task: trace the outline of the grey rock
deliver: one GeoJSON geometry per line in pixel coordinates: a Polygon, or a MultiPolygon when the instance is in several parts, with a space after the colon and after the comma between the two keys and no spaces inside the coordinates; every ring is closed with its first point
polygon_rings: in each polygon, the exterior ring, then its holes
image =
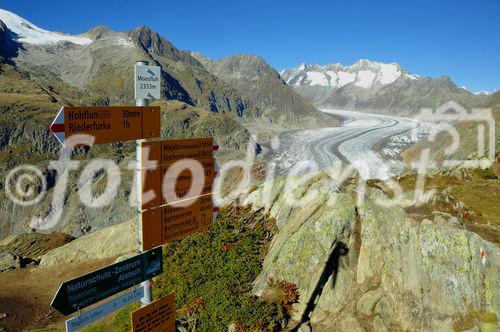
{"type": "Polygon", "coordinates": [[[478,326],[474,326],[473,328],[467,330],[461,331],[464,332],[480,332],[480,328],[478,326]]]}
{"type": "Polygon", "coordinates": [[[19,256],[14,254],[8,253],[0,253],[0,272],[8,271],[9,270],[21,268],[21,264],[22,258],[19,256]]]}
{"type": "MultiPolygon", "coordinates": [[[[310,185],[296,190],[286,187],[274,199],[269,210],[271,217],[275,218],[279,231],[278,235],[273,239],[271,247],[264,261],[263,271],[255,281],[254,292],[258,295],[262,295],[268,287],[269,278],[281,279],[295,283],[298,287],[300,301],[295,308],[292,319],[299,321],[308,299],[313,292],[325,267],[329,255],[339,242],[348,242],[348,234],[354,220],[355,205],[351,196],[347,194],[339,194],[335,205],[327,206],[326,202],[330,188],[328,180],[322,177],[310,185]],[[295,195],[299,200],[312,192],[319,193],[306,204],[299,206],[291,206],[287,200],[290,195],[295,195]]],[[[319,298],[318,307],[331,312],[335,308],[341,307],[340,303],[346,301],[353,278],[348,271],[342,271],[337,278],[335,288],[332,287],[332,278],[326,281],[325,291],[334,293],[319,298]]],[[[265,205],[265,200],[261,200],[261,186],[258,193],[253,193],[251,201],[255,202],[253,206],[257,208],[260,204],[265,205]]]]}
{"type": "Polygon", "coordinates": [[[361,332],[365,331],[363,327],[361,325],[356,318],[356,317],[351,314],[350,314],[340,321],[339,325],[340,331],[344,331],[361,332]]]}
{"type": "Polygon", "coordinates": [[[383,320],[380,316],[375,316],[373,320],[373,331],[376,332],[387,332],[388,330],[383,320]]]}
{"type": "Polygon", "coordinates": [[[297,331],[300,332],[310,332],[312,331],[310,325],[308,323],[304,323],[300,325],[297,331]]]}
{"type": "Polygon", "coordinates": [[[374,306],[379,300],[383,294],[383,290],[379,287],[378,289],[366,292],[358,301],[356,305],[356,309],[360,312],[367,316],[369,316],[372,314],[372,310],[374,306]]]}
{"type": "Polygon", "coordinates": [[[437,211],[433,211],[432,214],[434,217],[434,222],[437,224],[447,224],[455,226],[459,226],[460,222],[458,218],[448,213],[437,211]]]}
{"type": "Polygon", "coordinates": [[[45,267],[61,264],[74,263],[80,263],[93,260],[99,260],[109,258],[118,257],[138,250],[137,237],[137,223],[134,219],[126,222],[104,228],[88,235],[79,238],[68,244],[53,250],[41,257],[40,266],[45,267]]]}
{"type": "Polygon", "coordinates": [[[320,193],[305,206],[288,206],[287,201],[287,184],[276,184],[278,189],[267,204],[263,198],[263,186],[257,187],[248,197],[246,203],[257,209],[264,208],[277,220],[278,231],[264,260],[262,272],[255,281],[253,291],[257,296],[266,292],[269,278],[279,278],[295,283],[299,291],[299,303],[295,305],[292,319],[298,320],[304,311],[307,303],[317,286],[331,251],[340,241],[349,247],[347,257],[339,257],[337,273],[324,281],[321,296],[316,299],[316,307],[310,316],[312,324],[331,327],[331,320],[355,319],[346,317],[357,310],[362,314],[378,316],[376,324],[387,327],[394,325],[404,330],[451,330],[457,316],[465,315],[471,310],[500,313],[500,300],[497,295],[500,288],[500,248],[465,229],[431,221],[427,224],[411,221],[403,208],[398,206],[382,207],[374,202],[386,196],[380,189],[367,188],[365,201],[358,206],[360,225],[360,234],[356,235],[355,203],[349,191],[337,194],[337,202],[332,206],[328,205],[328,181],[319,175],[316,179],[293,192],[300,199],[314,190],[320,193]],[[358,299],[360,290],[366,292],[363,285],[375,285],[377,290],[358,299]],[[481,246],[488,254],[487,264],[482,264],[479,255],[481,246]]]}

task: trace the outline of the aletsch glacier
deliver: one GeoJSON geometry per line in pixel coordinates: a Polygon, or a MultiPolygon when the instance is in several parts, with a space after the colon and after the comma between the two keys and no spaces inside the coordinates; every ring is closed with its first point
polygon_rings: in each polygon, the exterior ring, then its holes
{"type": "Polygon", "coordinates": [[[339,116],[345,119],[340,127],[329,127],[323,128],[287,131],[279,136],[279,144],[273,144],[265,157],[276,165],[277,174],[282,175],[289,174],[291,170],[310,172],[315,172],[342,163],[362,170],[359,175],[365,179],[386,179],[399,173],[404,168],[399,154],[403,149],[423,139],[439,127],[437,125],[410,118],[339,110],[319,109],[323,112],[339,116]],[[380,147],[375,150],[374,146],[380,143],[380,147]]]}

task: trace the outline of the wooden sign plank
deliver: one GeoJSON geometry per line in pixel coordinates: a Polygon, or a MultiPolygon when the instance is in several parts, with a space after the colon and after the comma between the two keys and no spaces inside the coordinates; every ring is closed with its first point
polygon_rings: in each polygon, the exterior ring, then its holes
{"type": "Polygon", "coordinates": [[[58,138],[63,145],[72,135],[85,134],[95,137],[93,144],[100,144],[120,142],[141,139],[160,137],[160,106],[154,106],[145,107],[131,106],[69,107],[65,106],[59,112],[50,127],[51,132],[58,138]]]}
{"type": "Polygon", "coordinates": [[[174,140],[168,140],[152,142],[143,142],[141,145],[142,157],[142,167],[147,168],[155,167],[161,165],[170,164],[178,160],[185,159],[205,160],[213,158],[213,151],[219,148],[214,143],[213,137],[207,138],[198,138],[174,140]]]}
{"type": "Polygon", "coordinates": [[[215,159],[201,160],[199,161],[203,170],[203,174],[194,174],[187,168],[176,174],[172,172],[171,164],[160,166],[156,168],[142,168],[143,194],[141,197],[141,206],[143,210],[167,204],[173,203],[177,201],[192,198],[196,196],[207,194],[213,192],[213,184],[215,177],[215,159]],[[197,185],[194,185],[195,176],[201,177],[197,185]],[[144,193],[151,193],[147,195],[153,195],[148,197],[144,193]]]}
{"type": "Polygon", "coordinates": [[[143,250],[147,250],[182,238],[186,236],[203,230],[209,228],[213,220],[213,199],[211,194],[209,194],[147,210],[142,212],[142,240],[143,250]]]}
{"type": "Polygon", "coordinates": [[[132,332],[175,332],[175,306],[174,293],[170,293],[170,294],[151,303],[146,306],[131,313],[132,327],[132,332]]]}

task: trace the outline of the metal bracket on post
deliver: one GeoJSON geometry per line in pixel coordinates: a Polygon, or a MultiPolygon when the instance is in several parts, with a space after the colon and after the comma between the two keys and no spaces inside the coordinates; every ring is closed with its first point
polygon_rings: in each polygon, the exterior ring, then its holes
{"type": "MultiPolygon", "coordinates": [[[[141,143],[146,140],[141,139],[136,141],[136,168],[137,190],[137,200],[138,222],[138,232],[139,252],[142,252],[142,213],[141,209],[142,185],[142,176],[141,172],[142,162],[142,158],[141,143]]],[[[152,291],[152,280],[147,280],[141,283],[141,287],[143,287],[144,291],[144,296],[141,301],[143,307],[152,302],[153,298],[152,291]]],[[[149,106],[149,99],[135,99],[135,106],[149,106]]],[[[137,61],[135,65],[140,65],[147,66],[149,62],[145,61],[137,61]]],[[[137,79],[136,77],[133,79],[137,79]]]]}

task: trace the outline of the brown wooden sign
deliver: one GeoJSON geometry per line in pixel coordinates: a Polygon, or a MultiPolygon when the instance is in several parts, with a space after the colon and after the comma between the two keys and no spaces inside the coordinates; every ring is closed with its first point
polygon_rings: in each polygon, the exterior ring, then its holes
{"type": "Polygon", "coordinates": [[[132,312],[132,332],[175,332],[175,312],[174,293],[170,293],[170,294],[151,303],[144,307],[132,312]]]}
{"type": "Polygon", "coordinates": [[[63,145],[71,136],[79,134],[85,134],[95,137],[93,144],[101,144],[160,137],[160,106],[145,107],[131,106],[104,106],[102,107],[63,107],[58,114],[50,127],[50,129],[63,145]]]}
{"type": "Polygon", "coordinates": [[[170,140],[151,142],[145,142],[141,144],[142,162],[142,167],[147,168],[155,167],[161,165],[170,164],[178,160],[187,159],[204,160],[213,158],[213,150],[215,150],[219,147],[214,146],[214,141],[212,137],[208,138],[196,138],[190,139],[170,140]]]}
{"type": "Polygon", "coordinates": [[[190,234],[207,229],[212,224],[213,212],[213,204],[212,195],[209,194],[147,210],[142,212],[142,238],[143,250],[148,250],[148,248],[153,248],[182,238],[190,234]]]}
{"type": "Polygon", "coordinates": [[[176,202],[177,201],[196,197],[197,196],[211,193],[213,190],[213,184],[215,176],[215,161],[213,158],[206,160],[183,160],[182,163],[174,167],[170,164],[159,166],[155,168],[142,168],[143,193],[141,200],[142,210],[176,202]],[[190,163],[184,163],[185,161],[199,163],[194,166],[197,168],[191,168],[190,163]]]}

